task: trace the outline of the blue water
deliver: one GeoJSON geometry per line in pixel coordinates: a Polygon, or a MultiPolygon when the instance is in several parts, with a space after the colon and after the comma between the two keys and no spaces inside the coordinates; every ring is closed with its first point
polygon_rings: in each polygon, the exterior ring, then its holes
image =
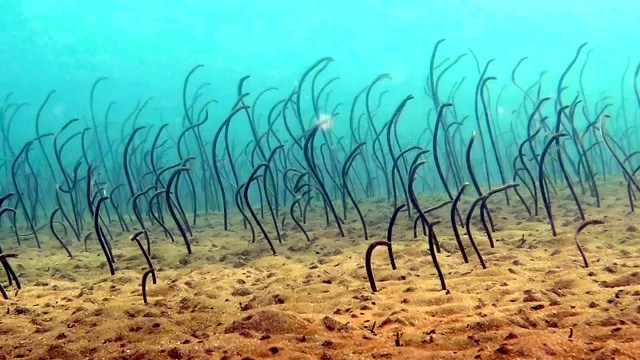
{"type": "MultiPolygon", "coordinates": [[[[593,50],[586,74],[589,90],[595,94],[616,89],[626,60],[639,58],[637,16],[640,12],[640,3],[633,1],[600,2],[571,0],[561,1],[408,1],[325,0],[321,1],[143,1],[4,0],[0,6],[0,88],[3,93],[14,92],[14,97],[34,103],[26,111],[32,111],[51,88],[58,91],[51,103],[56,116],[46,120],[58,124],[68,118],[87,114],[88,91],[93,81],[101,75],[110,79],[99,95],[123,105],[114,109],[116,116],[123,116],[138,99],[153,96],[152,107],[163,110],[165,119],[181,117],[179,101],[182,81],[187,71],[196,64],[206,65],[199,77],[213,83],[212,96],[221,101],[234,99],[236,79],[250,73],[253,90],[275,85],[287,93],[305,67],[320,57],[330,56],[335,59],[330,71],[342,78],[334,93],[351,95],[380,73],[390,73],[393,79],[393,93],[398,99],[409,93],[420,96],[433,44],[437,39],[448,38],[441,50],[441,58],[455,56],[472,48],[482,62],[495,57],[490,73],[508,84],[511,70],[517,60],[525,56],[530,58],[518,71],[522,82],[533,81],[542,70],[548,70],[554,80],[583,41],[593,50]]],[[[468,56],[455,71],[474,68],[468,56]]]]}

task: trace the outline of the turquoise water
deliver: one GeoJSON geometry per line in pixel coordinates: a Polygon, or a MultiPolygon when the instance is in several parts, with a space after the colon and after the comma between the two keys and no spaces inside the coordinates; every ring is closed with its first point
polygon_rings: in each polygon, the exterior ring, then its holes
{"type": "MultiPolygon", "coordinates": [[[[430,150],[437,108],[425,91],[434,45],[443,38],[434,61],[436,73],[459,59],[441,78],[438,103],[451,101],[455,107],[446,112],[442,125],[462,124],[440,137],[452,136],[440,153],[456,152],[458,172],[453,193],[461,182],[470,178],[464,167],[464,151],[472,133],[484,127],[484,110],[476,117],[476,109],[481,108],[475,94],[481,70],[489,63],[485,76],[495,77],[483,90],[497,148],[507,176],[500,180],[486,128],[471,156],[481,184],[511,182],[513,171],[512,160],[520,143],[527,137],[527,117],[538,98],[552,97],[541,115],[548,116],[547,125],[527,155],[538,157],[556,117],[558,80],[582,44],[586,43],[563,84],[562,104],[569,104],[579,94],[575,122],[582,131],[603,112],[613,116],[608,129],[615,138],[624,135],[620,150],[623,157],[630,153],[638,106],[633,88],[634,74],[639,56],[637,21],[640,4],[629,0],[612,3],[573,1],[514,2],[510,1],[238,1],[229,2],[175,1],[6,1],[1,4],[0,94],[4,95],[4,122],[11,118],[11,129],[3,143],[4,172],[3,191],[13,190],[8,171],[20,147],[35,136],[34,121],[38,109],[50,91],[55,90],[42,112],[40,133],[56,134],[70,118],[81,119],[66,135],[79,137],[69,143],[69,152],[62,160],[67,173],[80,163],[79,184],[89,164],[97,166],[96,178],[111,189],[120,184],[127,187],[120,160],[134,124],[147,126],[132,143],[133,192],[142,191],[150,184],[148,156],[152,138],[162,124],[169,124],[160,142],[166,146],[157,165],[168,166],[180,158],[174,152],[178,136],[187,123],[182,96],[184,78],[190,70],[201,63],[187,87],[187,100],[196,104],[192,116],[199,120],[208,111],[210,121],[199,129],[201,139],[185,136],[186,154],[196,156],[193,187],[213,198],[219,189],[212,176],[210,147],[214,134],[236,100],[238,79],[250,75],[244,86],[259,134],[268,130],[267,113],[297,87],[303,72],[321,57],[333,58],[318,78],[319,85],[333,81],[324,94],[317,114],[313,112],[309,85],[317,67],[304,83],[300,104],[304,133],[292,116],[293,102],[288,104],[289,122],[295,121],[295,136],[305,135],[324,113],[332,119],[331,135],[316,143],[322,156],[322,140],[333,150],[333,164],[324,163],[324,176],[339,175],[339,166],[358,141],[368,141],[365,161],[376,160],[373,130],[366,121],[351,130],[349,111],[355,95],[381,74],[388,74],[371,93],[377,131],[381,130],[403,98],[413,95],[398,121],[396,154],[414,144],[430,150]],[[93,105],[98,131],[88,131],[88,158],[80,158],[80,133],[84,126],[91,128],[90,90],[98,78],[93,105]],[[265,94],[255,106],[253,102],[262,90],[272,87],[278,88],[265,94]],[[146,104],[135,120],[127,117],[142,104],[146,104]],[[523,89],[532,88],[531,98],[523,101],[523,89]],[[350,138],[357,131],[359,139],[350,138]]],[[[229,168],[222,171],[232,208],[234,195],[256,164],[247,162],[254,137],[244,120],[235,120],[229,130],[230,146],[238,164],[239,179],[233,180],[229,168]]],[[[42,207],[36,208],[36,191],[26,189],[33,211],[44,217],[53,210],[51,189],[63,182],[58,169],[43,167],[51,142],[47,139],[45,152],[38,150],[29,155],[37,170],[31,174],[17,163],[27,180],[41,179],[42,207]]],[[[598,175],[620,174],[594,131],[586,138],[584,147],[596,146],[595,156],[602,165],[598,175]]],[[[585,179],[578,147],[566,146],[573,178],[585,179]]],[[[418,176],[428,181],[420,189],[444,190],[432,168],[418,176]]],[[[375,168],[368,175],[382,195],[385,191],[382,179],[390,169],[375,168]]],[[[280,119],[272,132],[261,141],[277,134],[285,139],[285,149],[297,150],[285,132],[280,119]]],[[[333,201],[340,201],[341,181],[326,184],[333,201]]],[[[354,115],[365,120],[365,107],[361,97],[354,115]]],[[[445,161],[445,175],[450,183],[453,176],[451,162],[445,161]]],[[[297,164],[293,162],[278,165],[278,176],[297,164]]],[[[130,216],[130,196],[118,200],[130,216]]],[[[365,165],[358,159],[353,167],[360,173],[365,165]]],[[[377,165],[393,161],[383,153],[377,165]]],[[[76,190],[76,203],[84,196],[85,189],[76,190]]],[[[553,182],[558,182],[558,166],[553,165],[553,182]]],[[[202,199],[191,193],[186,203],[202,199]]],[[[355,193],[362,197],[364,189],[362,182],[355,193]]],[[[62,208],[75,206],[63,200],[62,208]]],[[[542,123],[536,116],[534,130],[542,123]]]]}
{"type": "MultiPolygon", "coordinates": [[[[13,91],[18,97],[42,97],[51,89],[59,90],[51,105],[58,109],[59,119],[87,113],[87,92],[97,76],[107,76],[111,80],[102,90],[102,94],[130,107],[135,99],[154,96],[153,107],[167,109],[165,116],[180,116],[180,107],[175,104],[180,97],[181,83],[187,71],[196,64],[205,64],[202,77],[215,84],[214,98],[231,100],[237,78],[251,74],[251,87],[276,86],[285,89],[292,86],[304,68],[320,57],[331,56],[336,60],[331,66],[332,72],[342,78],[335,91],[350,95],[380,73],[390,73],[399,98],[406,93],[422,95],[421,90],[433,44],[437,39],[448,38],[442,49],[442,57],[455,56],[472,48],[482,62],[495,57],[491,73],[506,83],[515,62],[526,55],[529,59],[518,73],[522,81],[535,79],[540,71],[547,70],[555,77],[563,69],[579,44],[586,41],[593,50],[586,80],[595,93],[614,91],[626,62],[639,56],[637,21],[640,5],[634,1],[603,2],[570,0],[564,1],[400,1],[248,1],[106,1],[6,0],[0,5],[1,83],[3,92],[13,91]]],[[[458,70],[475,66],[468,57],[458,70]]]]}

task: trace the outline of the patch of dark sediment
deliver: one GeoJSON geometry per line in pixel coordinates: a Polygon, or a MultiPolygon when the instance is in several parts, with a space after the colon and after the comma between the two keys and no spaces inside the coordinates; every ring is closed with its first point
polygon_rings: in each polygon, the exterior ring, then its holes
{"type": "Polygon", "coordinates": [[[310,327],[308,322],[293,314],[277,310],[267,309],[259,310],[234,321],[224,329],[224,333],[236,333],[249,332],[261,334],[282,335],[291,334],[295,335],[304,333],[310,327]]]}

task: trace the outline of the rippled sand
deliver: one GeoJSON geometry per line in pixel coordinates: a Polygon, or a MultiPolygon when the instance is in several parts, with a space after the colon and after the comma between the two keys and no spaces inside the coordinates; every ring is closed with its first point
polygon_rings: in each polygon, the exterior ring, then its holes
{"type": "MultiPolygon", "coordinates": [[[[249,231],[222,232],[219,216],[200,218],[194,230],[193,255],[187,256],[183,243],[165,240],[158,229],[152,229],[154,264],[157,268],[158,285],[148,284],[149,304],[143,304],[140,283],[146,262],[128,234],[118,234],[114,247],[117,275],[110,276],[96,240],[91,240],[88,254],[79,243],[71,244],[75,257],[68,260],[54,241],[44,241],[44,249],[38,252],[30,242],[16,250],[11,236],[5,233],[1,240],[6,252],[17,252],[20,257],[10,260],[23,283],[21,292],[7,286],[10,300],[0,302],[0,359],[266,359],[635,359],[640,352],[640,234],[635,225],[640,214],[630,213],[623,186],[617,183],[602,191],[605,198],[599,210],[585,197],[587,217],[604,219],[606,224],[588,227],[580,237],[591,266],[586,270],[573,241],[573,232],[579,223],[573,203],[563,193],[553,202],[560,234],[554,239],[544,218],[529,218],[517,201],[508,209],[499,195],[490,201],[497,228],[495,249],[491,249],[477,221],[474,232],[488,266],[484,271],[469,246],[467,250],[471,263],[465,264],[455,245],[448,221],[435,227],[443,250],[438,256],[451,294],[442,291],[429,255],[425,237],[414,239],[406,214],[400,214],[393,240],[398,270],[391,271],[385,249],[377,248],[372,262],[379,290],[375,295],[369,288],[363,261],[366,245],[354,211],[346,222],[347,238],[340,238],[335,228],[325,229],[320,220],[309,225],[314,240],[308,243],[289,220],[285,225],[284,244],[277,244],[278,256],[271,256],[264,241],[248,245],[249,231]]],[[[370,240],[384,240],[391,206],[381,201],[362,204],[370,226],[370,240]]],[[[421,198],[424,207],[440,202],[435,198],[421,198]]],[[[431,218],[448,219],[448,208],[431,218]]],[[[2,272],[2,285],[8,285],[2,272]]]]}

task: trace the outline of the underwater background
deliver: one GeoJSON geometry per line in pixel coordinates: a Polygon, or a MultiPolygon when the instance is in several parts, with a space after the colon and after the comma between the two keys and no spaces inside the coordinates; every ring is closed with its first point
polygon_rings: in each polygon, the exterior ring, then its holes
{"type": "MultiPolygon", "coordinates": [[[[233,89],[240,77],[248,74],[257,89],[272,86],[288,90],[298,80],[302,68],[324,56],[334,57],[332,69],[342,77],[335,91],[350,95],[380,73],[390,73],[396,94],[421,94],[434,41],[447,38],[445,58],[472,49],[480,59],[496,59],[491,72],[502,82],[508,83],[513,65],[522,57],[530,57],[518,74],[525,80],[535,79],[542,69],[557,77],[579,44],[586,42],[594,49],[585,80],[595,94],[614,89],[628,60],[639,57],[636,27],[640,4],[633,1],[598,2],[568,1],[409,1],[342,1],[336,0],[293,2],[285,0],[265,1],[135,1],[98,2],[38,0],[24,1],[7,0],[2,3],[0,40],[2,44],[0,77],[3,87],[19,94],[45,94],[52,89],[59,91],[52,103],[59,118],[47,120],[59,124],[67,118],[87,113],[87,90],[98,75],[110,78],[105,95],[118,94],[118,102],[133,102],[139,98],[153,96],[155,108],[166,109],[163,116],[180,117],[180,85],[186,72],[196,64],[204,64],[206,77],[216,85],[216,100],[232,102],[235,94],[221,89],[233,89]]],[[[473,62],[466,58],[455,71],[462,72],[473,69],[473,62]]],[[[120,115],[127,110],[114,108],[120,115]]]]}
{"type": "Polygon", "coordinates": [[[640,92],[640,2],[463,0],[157,1],[2,0],[0,8],[0,359],[395,359],[640,359],[640,231],[635,210],[639,188],[640,92]]]}

